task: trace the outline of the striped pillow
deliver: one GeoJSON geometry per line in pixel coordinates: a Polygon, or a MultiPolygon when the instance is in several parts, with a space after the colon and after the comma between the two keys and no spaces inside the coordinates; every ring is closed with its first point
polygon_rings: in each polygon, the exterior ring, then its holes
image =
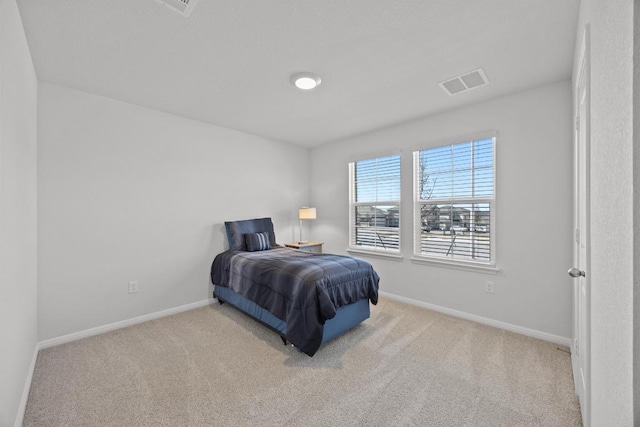
{"type": "Polygon", "coordinates": [[[251,233],[245,234],[245,238],[247,249],[249,252],[267,250],[271,249],[270,241],[268,232],[262,232],[258,233],[251,233]]]}

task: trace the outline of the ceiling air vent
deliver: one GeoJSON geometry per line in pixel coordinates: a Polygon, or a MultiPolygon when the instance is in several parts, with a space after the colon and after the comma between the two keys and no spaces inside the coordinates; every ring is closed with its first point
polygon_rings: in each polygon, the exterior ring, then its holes
{"type": "Polygon", "coordinates": [[[489,83],[487,78],[483,70],[481,68],[469,72],[441,82],[439,84],[449,95],[453,95],[486,85],[489,83]]]}
{"type": "Polygon", "coordinates": [[[154,0],[159,3],[164,5],[168,8],[179,13],[187,18],[190,14],[198,0],[154,0]]]}

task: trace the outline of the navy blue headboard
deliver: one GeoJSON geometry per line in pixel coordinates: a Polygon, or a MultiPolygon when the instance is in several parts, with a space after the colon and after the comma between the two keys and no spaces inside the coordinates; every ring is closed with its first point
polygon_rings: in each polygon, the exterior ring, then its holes
{"type": "Polygon", "coordinates": [[[233,221],[225,221],[225,227],[230,250],[241,251],[247,251],[247,248],[244,234],[263,232],[269,232],[270,244],[272,247],[276,245],[276,241],[273,224],[271,218],[261,218],[256,219],[233,221]]]}

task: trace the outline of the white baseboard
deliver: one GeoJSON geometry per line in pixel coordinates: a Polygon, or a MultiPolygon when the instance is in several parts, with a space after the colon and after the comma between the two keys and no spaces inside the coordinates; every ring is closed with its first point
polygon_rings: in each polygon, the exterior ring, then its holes
{"type": "Polygon", "coordinates": [[[38,343],[38,349],[43,349],[70,342],[112,331],[159,318],[202,307],[215,303],[217,304],[217,300],[211,298],[192,303],[160,311],[125,320],[93,328],[42,341],[38,343]]]}
{"type": "Polygon", "coordinates": [[[569,338],[556,335],[496,320],[432,304],[380,291],[379,295],[387,298],[412,305],[421,307],[453,316],[517,333],[527,336],[540,339],[569,347],[571,350],[571,339],[569,338]]]}
{"type": "Polygon", "coordinates": [[[23,390],[23,392],[16,417],[14,425],[16,427],[21,427],[23,423],[24,417],[25,412],[29,394],[38,354],[40,348],[38,343],[35,344],[34,351],[28,373],[23,390]]]}

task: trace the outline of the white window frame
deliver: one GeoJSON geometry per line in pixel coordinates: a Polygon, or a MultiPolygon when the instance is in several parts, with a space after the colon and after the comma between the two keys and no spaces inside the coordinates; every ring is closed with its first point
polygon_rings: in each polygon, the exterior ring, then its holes
{"type": "Polygon", "coordinates": [[[402,230],[401,211],[402,175],[402,158],[401,153],[396,152],[392,152],[352,161],[348,164],[349,172],[349,243],[347,251],[351,253],[364,254],[401,259],[401,250],[402,246],[401,239],[401,228],[402,230]],[[356,202],[356,165],[358,162],[369,161],[394,156],[398,157],[400,178],[399,196],[397,200],[376,200],[372,202],[356,202]],[[398,249],[391,249],[380,246],[373,247],[369,246],[356,245],[356,228],[357,224],[355,211],[357,206],[398,206],[398,249]]]}
{"type": "MultiPolygon", "coordinates": [[[[477,271],[494,274],[500,270],[496,267],[496,167],[496,154],[497,136],[495,131],[444,141],[413,149],[413,190],[414,198],[413,205],[414,217],[413,232],[414,248],[412,262],[447,267],[466,270],[477,271]],[[420,198],[420,152],[463,143],[483,140],[493,138],[492,148],[493,154],[492,162],[493,172],[493,197],[457,197],[428,199],[428,204],[477,204],[481,203],[490,205],[489,226],[490,234],[489,239],[490,243],[490,260],[486,261],[475,260],[466,258],[454,258],[446,256],[431,255],[422,253],[422,233],[421,206],[426,202],[420,198]]],[[[469,234],[473,237],[474,231],[470,230],[469,234]]]]}

